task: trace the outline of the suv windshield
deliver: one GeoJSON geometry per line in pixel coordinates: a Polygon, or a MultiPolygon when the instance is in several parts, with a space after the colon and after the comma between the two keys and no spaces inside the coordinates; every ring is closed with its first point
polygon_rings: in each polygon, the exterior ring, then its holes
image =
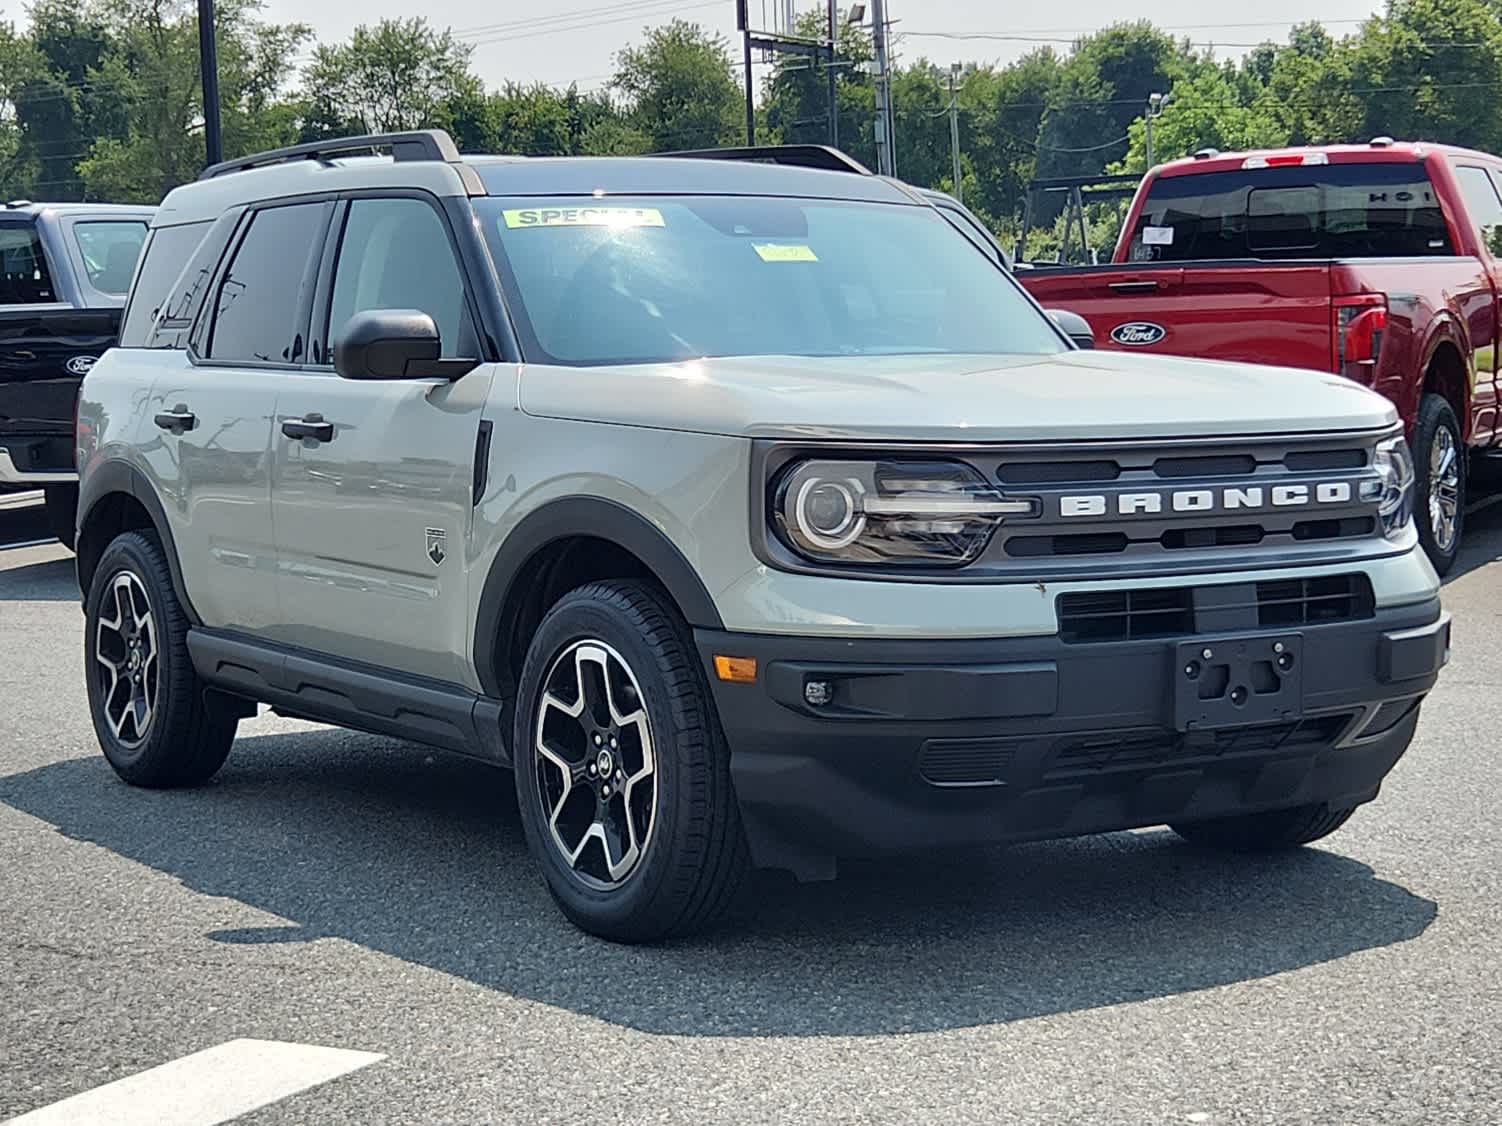
{"type": "Polygon", "coordinates": [[[1067,349],[1057,333],[998,265],[928,207],[790,198],[720,196],[598,199],[490,199],[478,201],[528,359],[570,365],[675,361],[697,357],[758,355],[1049,354],[1067,349]]]}
{"type": "Polygon", "coordinates": [[[1130,243],[1131,262],[1224,259],[1318,259],[1452,255],[1447,226],[1423,163],[1344,163],[1323,165],[1300,165],[1162,177],[1154,181],[1130,243]]]}

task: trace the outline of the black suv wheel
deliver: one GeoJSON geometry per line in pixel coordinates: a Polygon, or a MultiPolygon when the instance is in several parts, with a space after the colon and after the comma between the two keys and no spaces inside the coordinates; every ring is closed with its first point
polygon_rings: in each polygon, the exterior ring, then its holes
{"type": "Polygon", "coordinates": [[[104,754],[118,775],[131,784],[149,787],[189,786],[207,781],[223,764],[233,741],[237,720],[210,709],[186,648],[188,621],[174,592],[165,556],[154,536],[131,531],[118,537],[105,549],[94,574],[86,602],[86,680],[93,723],[104,754]]]}
{"type": "Polygon", "coordinates": [[[563,597],[543,619],[525,660],[514,727],[515,776],[519,803],[528,843],[561,910],[582,929],[619,942],[651,941],[700,929],[719,917],[732,903],[749,862],[728,768],[728,753],[705,679],[680,616],[647,586],[628,581],[589,584],[563,597]]]}

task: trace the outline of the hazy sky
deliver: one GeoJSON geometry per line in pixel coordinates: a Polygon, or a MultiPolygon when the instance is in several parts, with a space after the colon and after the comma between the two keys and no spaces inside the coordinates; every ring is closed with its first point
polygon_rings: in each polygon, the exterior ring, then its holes
{"type": "MultiPolygon", "coordinates": [[[[474,45],[474,68],[490,86],[509,80],[565,86],[575,80],[584,89],[602,86],[610,77],[615,50],[640,36],[642,28],[680,15],[733,37],[739,59],[739,39],[734,37],[734,0],[533,0],[428,0],[416,6],[409,0],[266,0],[265,16],[276,21],[300,20],[311,24],[322,40],[342,39],[357,24],[420,13],[474,45]]],[[[1241,55],[1247,46],[1267,38],[1282,39],[1292,22],[1315,18],[1324,21],[1334,35],[1346,34],[1379,6],[1377,0],[1322,0],[1312,8],[1297,0],[1266,0],[1252,6],[1189,0],[1075,0],[1050,11],[1046,4],[1015,4],[989,0],[888,0],[888,19],[893,21],[899,59],[1007,61],[1047,41],[1064,50],[1075,35],[1116,21],[1146,17],[1179,36],[1215,46],[1220,55],[1241,55]],[[988,38],[955,39],[958,34],[988,38]],[[1234,24],[1238,16],[1253,23],[1234,24]]],[[[749,0],[753,19],[773,10],[780,0],[749,0]]],[[[797,10],[824,9],[822,0],[797,0],[797,10]]]]}

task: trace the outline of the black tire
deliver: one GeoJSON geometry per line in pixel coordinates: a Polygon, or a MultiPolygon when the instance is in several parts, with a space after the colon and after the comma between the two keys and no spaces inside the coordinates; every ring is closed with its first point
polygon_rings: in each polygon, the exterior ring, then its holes
{"type": "MultiPolygon", "coordinates": [[[[1463,527],[1468,477],[1468,459],[1455,414],[1448,401],[1438,394],[1426,393],[1422,396],[1413,435],[1413,452],[1415,465],[1414,516],[1421,543],[1437,573],[1443,576],[1453,567],[1459,548],[1463,527]],[[1431,511],[1431,493],[1435,486],[1432,460],[1446,448],[1453,451],[1453,480],[1441,485],[1442,495],[1454,490],[1454,512],[1448,535],[1436,528],[1437,521],[1431,511]]],[[[1449,497],[1443,496],[1444,504],[1449,505],[1449,497]]]]}
{"type": "Polygon", "coordinates": [[[155,788],[192,786],[205,782],[216,773],[228,756],[238,720],[210,707],[185,645],[189,622],[175,594],[163,549],[153,534],[133,531],[120,535],[106,547],[97,566],[86,601],[85,669],[91,716],[104,755],[119,776],[132,785],[155,788]],[[151,707],[143,721],[133,717],[117,726],[111,716],[126,714],[119,693],[134,691],[121,677],[134,668],[151,707]],[[151,626],[137,613],[135,630],[125,624],[126,613],[119,608],[122,597],[143,601],[151,626]],[[140,647],[134,650],[124,634],[133,633],[140,647]],[[101,652],[115,663],[114,671],[101,660],[101,652]],[[120,630],[109,626],[114,620],[123,623],[120,630]],[[154,675],[149,651],[154,649],[154,675]]]}
{"type": "Polygon", "coordinates": [[[78,485],[51,486],[44,490],[44,504],[49,531],[70,551],[75,549],[77,507],[79,496],[78,485]]]}
{"type": "Polygon", "coordinates": [[[733,904],[750,863],[729,771],[729,754],[702,668],[681,616],[654,591],[642,583],[615,581],[589,584],[564,596],[544,617],[529,648],[523,670],[514,725],[514,755],[517,794],[528,844],[561,911],[582,930],[618,942],[648,942],[701,930],[720,918],[733,904]],[[581,647],[620,663],[608,666],[619,696],[605,732],[611,748],[618,729],[622,746],[614,767],[608,753],[600,758],[611,769],[639,770],[639,761],[627,767],[628,743],[648,744],[654,762],[651,813],[628,839],[619,817],[643,819],[631,776],[612,793],[590,758],[609,748],[595,739],[594,703],[586,700],[581,647]],[[544,691],[552,684],[555,699],[567,697],[571,668],[580,714],[572,719],[561,708],[548,712],[559,751],[572,763],[571,742],[576,739],[584,753],[574,776],[535,749],[544,691]],[[635,851],[634,865],[615,878],[608,846],[578,828],[590,818],[616,826],[621,861],[635,851]],[[647,730],[615,726],[614,713],[627,714],[643,713],[647,730]],[[563,842],[554,836],[553,820],[574,823],[563,842]],[[565,853],[577,841],[583,845],[576,867],[565,853]]]}
{"type": "Polygon", "coordinates": [[[1194,844],[1232,852],[1267,852],[1293,849],[1314,842],[1336,831],[1352,816],[1356,807],[1333,808],[1323,802],[1297,807],[1207,821],[1171,824],[1170,828],[1181,837],[1194,844]]]}

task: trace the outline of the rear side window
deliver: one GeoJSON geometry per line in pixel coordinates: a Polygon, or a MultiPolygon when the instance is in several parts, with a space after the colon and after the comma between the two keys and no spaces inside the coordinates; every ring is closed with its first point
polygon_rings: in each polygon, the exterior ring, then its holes
{"type": "Polygon", "coordinates": [[[316,203],[266,208],[255,213],[215,294],[213,319],[206,351],[210,360],[257,363],[300,363],[302,342],[294,340],[300,292],[308,267],[310,254],[321,248],[321,231],[327,205],[316,203]]]}
{"type": "Polygon", "coordinates": [[[52,303],[58,301],[38,232],[33,224],[0,226],[0,305],[52,303]]]}
{"type": "Polygon", "coordinates": [[[153,323],[159,310],[212,224],[204,222],[157,228],[151,231],[145,246],[140,270],[132,288],[124,318],[120,340],[122,347],[145,347],[149,340],[153,323]]]}
{"type": "Polygon", "coordinates": [[[1498,252],[1499,237],[1502,237],[1502,203],[1495,185],[1484,167],[1460,165],[1454,169],[1467,211],[1476,225],[1483,240],[1494,253],[1498,252]]]}
{"type": "Polygon", "coordinates": [[[1454,251],[1437,197],[1424,165],[1416,163],[1289,166],[1165,177],[1155,180],[1130,242],[1131,262],[1233,259],[1320,259],[1453,255],[1454,251]]]}
{"type": "Polygon", "coordinates": [[[73,230],[89,282],[94,288],[105,294],[124,295],[128,290],[147,231],[146,223],[138,221],[90,221],[75,223],[73,230]]]}

